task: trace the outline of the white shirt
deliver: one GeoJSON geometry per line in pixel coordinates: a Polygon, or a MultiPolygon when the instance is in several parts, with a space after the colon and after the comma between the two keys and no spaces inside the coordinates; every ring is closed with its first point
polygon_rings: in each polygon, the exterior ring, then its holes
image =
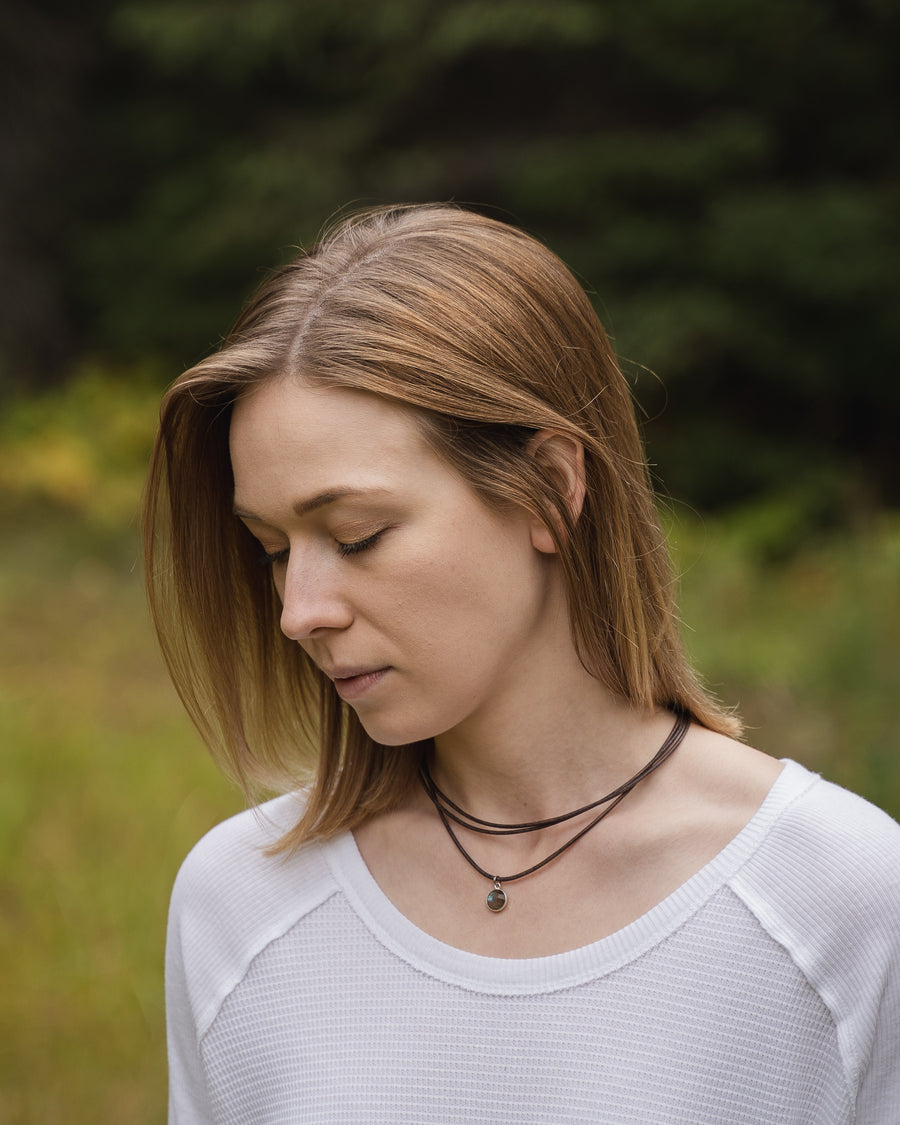
{"type": "Polygon", "coordinates": [[[757,815],[719,855],[669,897],[627,927],[582,949],[534,959],[497,959],[459,951],[423,933],[394,908],[369,873],[350,834],[306,846],[288,860],[267,858],[262,850],[298,819],[298,797],[288,795],[231,819],[207,834],[186,859],[173,891],[167,957],[171,1123],[327,1123],[561,1125],[586,1123],[667,1125],[896,1125],[900,1120],[900,826],[869,804],[788,761],[757,815]]]}

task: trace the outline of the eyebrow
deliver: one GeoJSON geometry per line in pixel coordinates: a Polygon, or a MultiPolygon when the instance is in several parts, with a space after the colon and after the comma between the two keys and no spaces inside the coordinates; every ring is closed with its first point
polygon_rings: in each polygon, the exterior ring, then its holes
{"type": "MultiPolygon", "coordinates": [[[[364,489],[345,487],[339,487],[322,491],[309,498],[297,501],[293,506],[293,511],[299,518],[313,511],[348,497],[362,497],[372,495],[384,494],[387,490],[383,488],[376,488],[364,489]]],[[[235,506],[233,512],[238,518],[262,522],[259,517],[252,513],[242,510],[235,506]]]]}

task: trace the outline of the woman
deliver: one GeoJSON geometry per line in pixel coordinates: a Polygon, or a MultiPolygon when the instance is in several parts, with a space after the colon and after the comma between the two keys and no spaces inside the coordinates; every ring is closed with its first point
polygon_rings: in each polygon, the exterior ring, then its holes
{"type": "Polygon", "coordinates": [[[899,827],[881,812],[791,763],[778,762],[735,741],[739,724],[700,687],[681,650],[670,571],[627,388],[591,304],[559,259],[522,232],[451,206],[380,209],[349,220],[262,286],[219,351],[184,374],[166,396],[150,477],[146,526],[151,602],[173,679],[207,742],[249,794],[264,788],[285,794],[212,830],[187,858],[173,891],[167,960],[172,1122],[725,1122],[888,1123],[900,1114],[899,827]]]}

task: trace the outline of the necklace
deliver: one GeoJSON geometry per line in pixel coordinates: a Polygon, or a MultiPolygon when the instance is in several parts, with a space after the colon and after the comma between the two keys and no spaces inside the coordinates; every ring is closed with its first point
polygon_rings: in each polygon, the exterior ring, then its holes
{"type": "Polygon", "coordinates": [[[492,889],[486,897],[486,905],[494,914],[502,911],[508,903],[508,895],[501,885],[521,879],[543,868],[564,853],[608,815],[637,785],[666,761],[682,742],[690,726],[690,720],[685,714],[678,714],[674,726],[655,756],[630,779],[603,797],[570,812],[542,820],[508,824],[487,821],[468,813],[444,794],[434,782],[426,761],[421,762],[420,780],[426,793],[434,805],[451,840],[470,866],[492,883],[492,889]],[[471,831],[491,835],[510,835],[533,832],[562,823],[604,805],[602,811],[561,846],[541,861],[521,871],[508,875],[493,875],[478,864],[463,846],[452,826],[451,821],[471,831]]]}

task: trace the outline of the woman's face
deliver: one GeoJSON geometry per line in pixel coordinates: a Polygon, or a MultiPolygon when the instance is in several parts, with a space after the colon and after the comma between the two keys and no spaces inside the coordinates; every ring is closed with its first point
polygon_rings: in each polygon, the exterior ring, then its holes
{"type": "Polygon", "coordinates": [[[281,627],[334,682],[338,693],[357,713],[368,734],[381,744],[398,745],[492,721],[498,708],[513,708],[535,675],[545,634],[560,629],[557,569],[554,556],[536,548],[533,520],[524,511],[499,515],[484,505],[467,483],[431,449],[414,412],[364,392],[316,387],[291,379],[273,379],[235,404],[229,442],[235,482],[235,511],[265,551],[282,604],[281,627]]]}

